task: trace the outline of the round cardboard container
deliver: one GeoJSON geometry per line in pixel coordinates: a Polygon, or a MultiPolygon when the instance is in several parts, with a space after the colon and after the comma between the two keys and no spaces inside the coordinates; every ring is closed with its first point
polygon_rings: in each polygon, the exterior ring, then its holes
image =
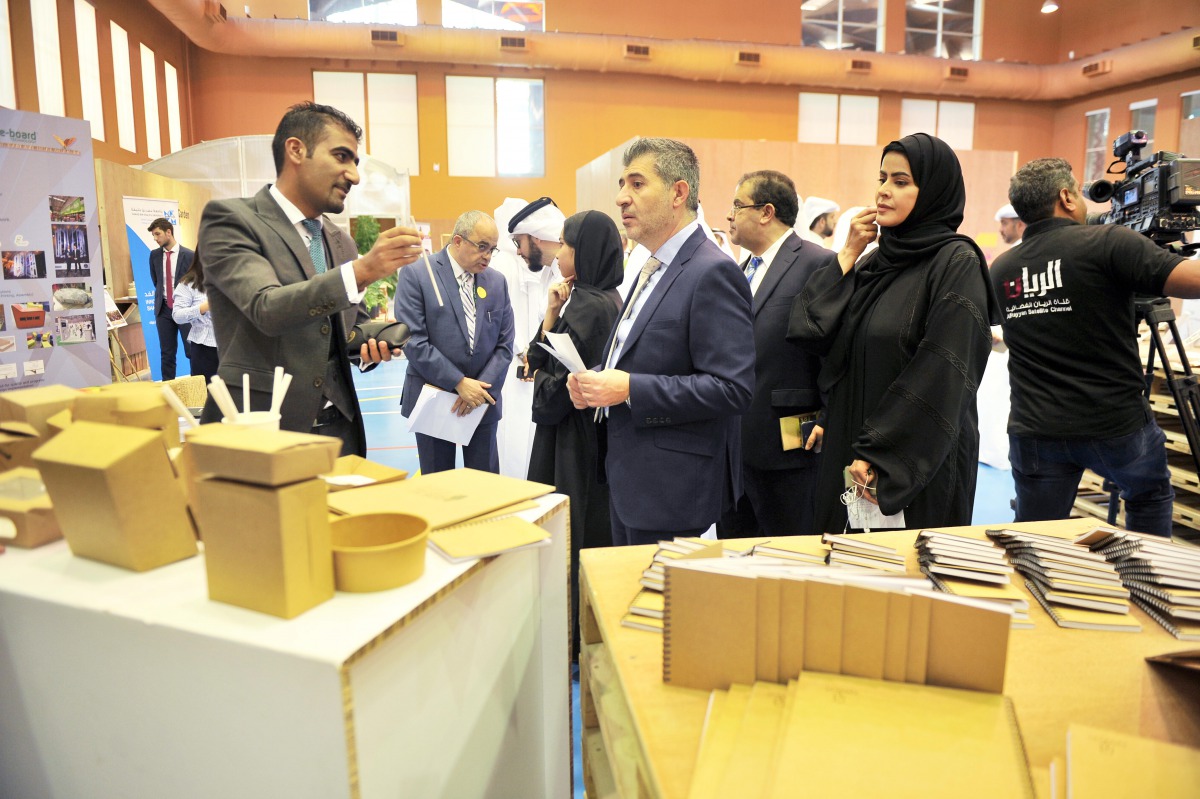
{"type": "Polygon", "coordinates": [[[403,513],[378,513],[344,517],[331,521],[331,527],[335,582],[337,590],[349,592],[374,592],[399,587],[420,578],[425,568],[425,556],[429,525],[426,519],[403,513]]]}

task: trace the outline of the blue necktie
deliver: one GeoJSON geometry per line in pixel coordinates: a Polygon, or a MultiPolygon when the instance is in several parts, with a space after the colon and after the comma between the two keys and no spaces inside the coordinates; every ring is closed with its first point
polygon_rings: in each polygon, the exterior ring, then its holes
{"type": "Polygon", "coordinates": [[[763,263],[763,259],[758,256],[752,256],[749,261],[749,266],[745,274],[748,281],[752,283],[755,274],[757,270],[763,263]]]}
{"type": "Polygon", "coordinates": [[[316,274],[327,272],[320,221],[316,219],[303,219],[301,223],[310,236],[309,245],[309,252],[316,274]]]}

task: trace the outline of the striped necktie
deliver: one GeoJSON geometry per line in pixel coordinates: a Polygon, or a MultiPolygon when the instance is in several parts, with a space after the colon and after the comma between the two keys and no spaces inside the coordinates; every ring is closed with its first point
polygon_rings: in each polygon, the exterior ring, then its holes
{"type": "Polygon", "coordinates": [[[317,219],[304,219],[301,223],[310,236],[309,243],[309,252],[316,274],[327,272],[323,242],[321,231],[322,227],[321,222],[317,219]]]}
{"type": "Polygon", "coordinates": [[[468,335],[469,349],[473,352],[475,336],[475,318],[474,275],[465,271],[460,278],[460,293],[468,335]]]}
{"type": "Polygon", "coordinates": [[[756,271],[760,268],[763,263],[763,259],[758,256],[752,256],[749,261],[749,266],[745,274],[748,282],[752,283],[756,271]]]}

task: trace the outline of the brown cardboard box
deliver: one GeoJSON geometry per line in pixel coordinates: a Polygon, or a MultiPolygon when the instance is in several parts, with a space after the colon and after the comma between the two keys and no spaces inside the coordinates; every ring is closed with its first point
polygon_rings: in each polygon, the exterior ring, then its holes
{"type": "Polygon", "coordinates": [[[332,470],[324,475],[330,493],[368,485],[374,485],[403,480],[409,476],[407,472],[374,462],[357,455],[347,455],[337,459],[332,470]],[[351,478],[343,482],[336,482],[340,478],[351,478]]]}
{"type": "MultiPolygon", "coordinates": [[[[33,468],[32,453],[43,444],[43,439],[38,436],[3,430],[4,423],[0,423],[0,472],[19,467],[33,468]]],[[[19,426],[26,427],[21,423],[13,423],[19,426]]]]}
{"type": "Polygon", "coordinates": [[[204,545],[210,599],[290,619],[333,597],[334,586],[330,525],[327,514],[325,481],[313,478],[281,487],[266,487],[206,477],[197,483],[199,519],[204,545]]]}
{"type": "Polygon", "coordinates": [[[166,448],[175,447],[180,443],[178,416],[163,397],[160,384],[137,382],[112,384],[96,390],[81,393],[73,408],[74,421],[86,421],[127,426],[160,431],[166,448]]]}
{"type": "Polygon", "coordinates": [[[66,408],[53,415],[46,420],[46,424],[48,431],[47,438],[53,437],[71,425],[74,421],[72,409],[66,408]]]}
{"type": "Polygon", "coordinates": [[[45,437],[50,433],[45,421],[64,409],[71,408],[73,404],[82,394],[78,390],[60,385],[47,385],[40,387],[14,390],[0,393],[0,427],[7,431],[45,437]]]}
{"type": "Polygon", "coordinates": [[[9,544],[20,547],[33,548],[61,539],[62,534],[52,508],[50,499],[40,475],[35,468],[15,468],[0,475],[0,516],[12,523],[16,538],[7,538],[0,534],[0,543],[9,544]]]}
{"type": "Polygon", "coordinates": [[[33,457],[50,495],[61,528],[74,554],[136,571],[148,570],[196,555],[197,548],[182,489],[176,480],[159,432],[129,427],[78,421],[37,450],[33,457]]]}
{"type": "Polygon", "coordinates": [[[316,477],[332,470],[341,447],[341,441],[330,437],[284,431],[259,430],[229,425],[220,425],[225,429],[205,432],[188,436],[188,444],[197,474],[266,486],[279,486],[316,477]]]}

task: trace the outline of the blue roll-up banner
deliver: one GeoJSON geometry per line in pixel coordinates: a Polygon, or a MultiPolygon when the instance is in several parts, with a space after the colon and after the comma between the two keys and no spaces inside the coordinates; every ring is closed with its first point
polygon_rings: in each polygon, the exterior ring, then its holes
{"type": "MultiPolygon", "coordinates": [[[[150,252],[158,248],[148,228],[155,219],[166,218],[175,228],[178,235],[179,215],[179,204],[177,200],[136,197],[123,197],[123,204],[129,250],[149,366],[154,380],[162,380],[161,354],[154,303],[155,287],[151,277],[149,262],[150,252]]],[[[190,374],[190,364],[185,352],[184,341],[178,340],[176,350],[176,377],[190,374]]]]}

